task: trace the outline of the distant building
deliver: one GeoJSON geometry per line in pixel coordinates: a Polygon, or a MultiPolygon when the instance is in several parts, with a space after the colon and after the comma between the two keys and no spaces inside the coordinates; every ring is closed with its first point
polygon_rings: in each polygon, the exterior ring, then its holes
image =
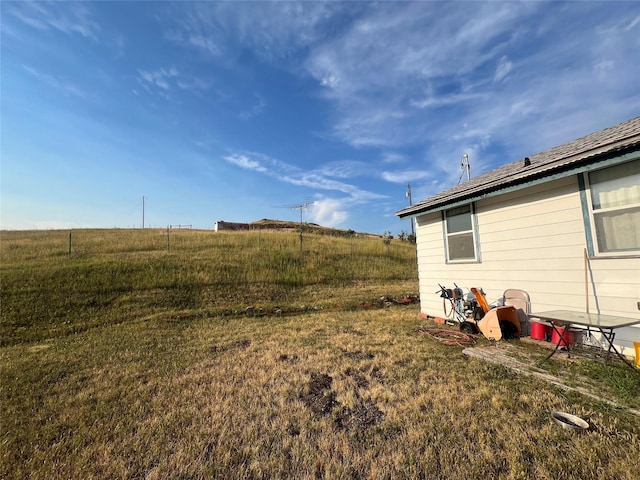
{"type": "Polygon", "coordinates": [[[214,225],[214,231],[236,231],[249,230],[250,227],[248,223],[229,222],[221,221],[217,221],[214,225]]]}

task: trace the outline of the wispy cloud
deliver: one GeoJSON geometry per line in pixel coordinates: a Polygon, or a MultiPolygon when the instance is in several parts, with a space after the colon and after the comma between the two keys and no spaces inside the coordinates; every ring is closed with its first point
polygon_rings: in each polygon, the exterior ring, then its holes
{"type": "Polygon", "coordinates": [[[163,96],[167,96],[170,90],[177,88],[181,90],[196,91],[208,90],[211,86],[211,82],[199,77],[189,76],[182,73],[175,66],[167,68],[161,68],[154,70],[145,70],[139,69],[137,72],[137,79],[141,86],[149,93],[158,93],[163,96]]]}
{"type": "Polygon", "coordinates": [[[480,100],[487,95],[479,93],[455,93],[448,95],[438,95],[432,94],[430,97],[419,100],[411,99],[409,102],[410,106],[420,109],[426,109],[450,106],[452,106],[476,100],[480,100]]]}
{"type": "Polygon", "coordinates": [[[256,96],[256,101],[249,109],[242,111],[237,115],[244,120],[248,120],[260,115],[264,110],[266,106],[266,102],[260,96],[256,96]]]}
{"type": "Polygon", "coordinates": [[[38,30],[55,30],[69,35],[74,34],[97,41],[100,30],[100,26],[93,18],[86,4],[77,2],[69,3],[64,3],[64,8],[60,2],[44,2],[27,1],[23,2],[7,2],[5,6],[10,14],[25,24],[38,30]]]}
{"type": "Polygon", "coordinates": [[[138,70],[139,77],[145,87],[154,86],[163,90],[169,90],[172,79],[178,76],[178,70],[174,67],[165,70],[164,68],[154,71],[138,70]]]}
{"type": "Polygon", "coordinates": [[[350,160],[345,160],[343,161],[335,161],[327,163],[317,170],[324,176],[344,179],[351,178],[363,175],[371,168],[363,162],[350,160]]]}
{"type": "Polygon", "coordinates": [[[513,67],[513,63],[509,60],[507,56],[503,56],[500,60],[496,68],[493,81],[496,83],[498,83],[505,79],[513,67]]]}
{"type": "Polygon", "coordinates": [[[234,152],[222,157],[226,162],[246,170],[252,171],[264,174],[281,182],[301,187],[305,187],[311,190],[336,191],[346,194],[354,202],[364,202],[375,199],[385,198],[384,195],[364,190],[353,184],[343,181],[352,175],[347,173],[348,168],[346,163],[341,165],[334,163],[323,168],[307,171],[263,154],[254,152],[234,152]]]}
{"type": "Polygon", "coordinates": [[[636,17],[629,22],[629,24],[624,27],[625,32],[626,31],[629,31],[635,28],[639,25],[640,25],[640,15],[637,15],[636,17]]]}
{"type": "Polygon", "coordinates": [[[224,160],[231,164],[239,167],[246,170],[251,170],[259,172],[266,172],[268,171],[266,167],[262,165],[260,161],[250,158],[246,155],[242,154],[232,154],[224,157],[223,156],[224,160]]]}
{"type": "MultiPolygon", "coordinates": [[[[484,83],[476,77],[470,86],[469,74],[476,73],[490,60],[498,61],[504,57],[504,51],[517,35],[514,23],[528,12],[531,7],[517,8],[509,4],[481,4],[472,9],[463,4],[413,3],[400,6],[384,4],[380,5],[338,37],[322,45],[311,53],[305,64],[310,75],[326,88],[326,98],[336,101],[337,107],[335,134],[354,146],[387,146],[414,144],[425,137],[436,119],[407,108],[430,109],[484,101],[487,96],[482,86],[492,83],[496,72],[486,72],[484,83]],[[425,89],[430,92],[424,97],[425,89]],[[326,79],[338,79],[331,82],[326,79]]],[[[508,73],[509,63],[503,63],[496,79],[500,80],[508,73]]]]}
{"type": "Polygon", "coordinates": [[[64,95],[77,97],[86,100],[90,100],[94,99],[94,95],[89,93],[78,87],[78,86],[64,78],[44,73],[32,67],[25,65],[23,65],[24,70],[29,74],[46,85],[63,93],[64,95]]]}
{"type": "Polygon", "coordinates": [[[401,154],[393,152],[384,152],[381,157],[381,161],[386,164],[395,164],[405,162],[407,159],[406,155],[401,154]]]}
{"type": "Polygon", "coordinates": [[[382,178],[387,181],[393,183],[397,183],[402,184],[414,181],[420,180],[431,177],[432,175],[429,171],[423,170],[407,170],[403,171],[396,171],[392,172],[386,171],[382,173],[382,178]]]}
{"type": "Polygon", "coordinates": [[[165,38],[174,43],[182,46],[191,47],[214,57],[221,55],[221,50],[216,41],[205,34],[192,30],[195,28],[191,26],[188,31],[172,30],[165,32],[165,38]]]}
{"type": "MultiPolygon", "coordinates": [[[[474,173],[478,174],[491,167],[606,126],[608,120],[596,115],[579,115],[586,110],[606,112],[612,108],[629,112],[629,117],[640,108],[636,83],[640,73],[640,62],[624,62],[640,49],[640,36],[634,34],[640,24],[640,14],[612,20],[601,14],[608,7],[592,2],[572,4],[572,18],[582,19],[573,26],[557,4],[534,2],[517,3],[495,2],[461,3],[425,2],[361,4],[342,2],[270,3],[253,5],[199,4],[173,24],[185,38],[200,34],[216,44],[218,53],[235,54],[232,38],[270,64],[316,82],[319,96],[330,105],[329,134],[350,146],[381,148],[390,152],[421,146],[426,149],[423,165],[397,171],[385,170],[378,176],[392,184],[419,179],[426,185],[458,181],[460,155],[471,151],[474,173]]],[[[282,175],[281,181],[312,188],[351,192],[355,187],[345,180],[351,174],[343,167],[330,174],[330,164],[316,171],[282,175]]],[[[382,164],[399,161],[400,157],[377,155],[382,164]]],[[[190,48],[207,50],[194,41],[190,48]]]]}

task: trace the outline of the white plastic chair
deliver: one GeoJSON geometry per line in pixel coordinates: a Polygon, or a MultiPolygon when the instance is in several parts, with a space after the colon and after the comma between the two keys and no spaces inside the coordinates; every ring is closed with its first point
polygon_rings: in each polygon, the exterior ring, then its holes
{"type": "Polygon", "coordinates": [[[506,289],[503,295],[502,304],[508,306],[512,306],[517,309],[521,327],[521,335],[526,336],[530,335],[530,328],[529,315],[531,312],[531,306],[529,294],[525,291],[516,289],[506,289]]]}

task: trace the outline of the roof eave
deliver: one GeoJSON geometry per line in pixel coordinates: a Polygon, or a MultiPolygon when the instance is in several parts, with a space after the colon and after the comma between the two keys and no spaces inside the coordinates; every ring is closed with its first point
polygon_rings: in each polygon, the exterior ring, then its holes
{"type": "Polygon", "coordinates": [[[430,204],[428,199],[415,205],[402,209],[394,214],[401,219],[443,210],[497,195],[502,194],[573,175],[604,167],[608,164],[620,163],[640,157],[640,142],[619,149],[609,150],[584,158],[577,162],[565,163],[555,167],[547,165],[543,165],[536,171],[532,169],[528,175],[508,181],[504,181],[481,188],[473,188],[441,199],[430,204]],[[611,157],[611,153],[617,153],[616,157],[611,157]]]}

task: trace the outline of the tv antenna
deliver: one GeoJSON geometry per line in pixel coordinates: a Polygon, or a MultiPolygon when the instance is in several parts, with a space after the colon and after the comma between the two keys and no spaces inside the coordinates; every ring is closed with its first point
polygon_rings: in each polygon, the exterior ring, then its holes
{"type": "Polygon", "coordinates": [[[300,211],[300,248],[302,252],[303,240],[303,211],[307,210],[311,204],[308,198],[305,202],[297,204],[284,205],[279,208],[287,208],[300,211]]]}
{"type": "Polygon", "coordinates": [[[464,171],[460,175],[458,183],[459,184],[465,171],[467,176],[467,181],[470,180],[470,168],[469,157],[467,153],[464,153],[461,158],[461,169],[464,171]]]}

